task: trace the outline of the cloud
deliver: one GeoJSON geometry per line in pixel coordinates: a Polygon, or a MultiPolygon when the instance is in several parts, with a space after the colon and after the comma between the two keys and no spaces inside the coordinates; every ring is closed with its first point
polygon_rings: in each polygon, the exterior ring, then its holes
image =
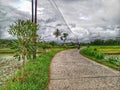
{"type": "Polygon", "coordinates": [[[120,0],[56,0],[56,2],[59,7],[63,13],[65,17],[68,22],[73,22],[77,24],[79,26],[93,26],[104,25],[115,24],[119,24],[120,20],[119,16],[120,12],[120,0]]]}
{"type": "MultiPolygon", "coordinates": [[[[32,0],[0,0],[0,30],[3,34],[2,35],[5,39],[8,35],[8,31],[7,33],[9,25],[18,20],[19,19],[31,19],[31,14],[30,16],[31,12],[30,14],[31,10],[31,8],[30,7],[31,3],[30,1],[32,0]]],[[[55,23],[60,22],[61,22],[60,18],[56,13],[54,10],[54,9],[47,0],[44,2],[42,2],[42,4],[44,4],[45,5],[41,5],[41,3],[39,3],[38,4],[38,24],[42,25],[41,24],[43,23],[46,24],[50,23],[48,24],[52,23],[50,24],[57,22],[55,23]]]]}
{"type": "MultiPolygon", "coordinates": [[[[61,32],[65,32],[69,33],[69,39],[70,39],[74,40],[79,38],[81,42],[82,41],[87,41],[99,38],[101,39],[105,39],[114,38],[118,35],[120,23],[120,16],[119,18],[120,12],[120,0],[54,0],[62,13],[67,23],[71,29],[72,30],[69,30],[64,21],[63,18],[59,12],[55,7],[55,6],[50,4],[49,0],[38,0],[38,21],[39,27],[40,27],[38,32],[41,37],[48,41],[49,40],[55,40],[55,36],[54,38],[53,33],[57,28],[59,28],[61,32]]],[[[2,33],[2,38],[7,38],[12,37],[7,33],[9,25],[14,22],[18,19],[31,19],[31,0],[0,0],[0,33],[2,33]]]]}

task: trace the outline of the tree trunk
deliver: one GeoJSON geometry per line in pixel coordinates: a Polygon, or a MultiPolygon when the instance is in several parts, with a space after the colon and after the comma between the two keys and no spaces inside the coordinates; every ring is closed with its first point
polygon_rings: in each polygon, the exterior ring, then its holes
{"type": "Polygon", "coordinates": [[[57,42],[58,44],[58,39],[59,39],[57,36],[57,42]]]}
{"type": "Polygon", "coordinates": [[[21,71],[22,75],[21,73],[21,76],[24,81],[24,70],[25,60],[25,56],[23,56],[23,59],[21,71]]]}

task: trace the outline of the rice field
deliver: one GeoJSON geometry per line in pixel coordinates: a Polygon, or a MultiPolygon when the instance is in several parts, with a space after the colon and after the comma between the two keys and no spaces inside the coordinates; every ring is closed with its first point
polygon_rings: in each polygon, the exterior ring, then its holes
{"type": "Polygon", "coordinates": [[[120,46],[89,46],[94,49],[95,49],[100,52],[104,53],[108,55],[118,55],[119,57],[120,53],[120,46]]]}

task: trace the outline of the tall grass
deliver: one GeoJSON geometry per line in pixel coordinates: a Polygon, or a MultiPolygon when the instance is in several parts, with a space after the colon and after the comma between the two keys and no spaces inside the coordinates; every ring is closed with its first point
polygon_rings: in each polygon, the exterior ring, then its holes
{"type": "Polygon", "coordinates": [[[120,46],[90,46],[90,48],[94,48],[92,49],[97,48],[97,50],[103,53],[120,53],[120,46]]]}
{"type": "Polygon", "coordinates": [[[106,55],[102,53],[97,51],[97,49],[87,47],[87,48],[82,49],[80,52],[81,54],[97,62],[105,65],[120,71],[120,61],[118,57],[114,56],[109,56],[106,58],[105,59],[106,55]]]}
{"type": "Polygon", "coordinates": [[[89,56],[92,56],[97,59],[104,59],[105,57],[106,56],[102,53],[96,51],[96,49],[86,48],[84,50],[83,48],[83,53],[89,56]]]}
{"type": "Polygon", "coordinates": [[[52,57],[59,51],[63,50],[61,49],[53,49],[55,50],[50,50],[46,52],[40,53],[42,54],[38,57],[37,58],[37,59],[33,61],[33,60],[28,61],[26,65],[25,66],[24,82],[20,77],[20,73],[22,72],[18,71],[17,75],[13,78],[10,79],[7,84],[4,88],[2,87],[0,87],[0,90],[46,90],[48,84],[49,68],[52,57]]]}
{"type": "Polygon", "coordinates": [[[120,59],[116,56],[110,56],[109,58],[108,56],[108,61],[111,63],[116,65],[120,67],[120,59]]]}

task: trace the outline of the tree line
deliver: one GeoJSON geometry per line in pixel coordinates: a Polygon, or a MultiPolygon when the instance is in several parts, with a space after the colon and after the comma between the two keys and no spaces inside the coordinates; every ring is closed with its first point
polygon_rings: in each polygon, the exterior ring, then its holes
{"type": "MultiPolygon", "coordinates": [[[[97,39],[88,43],[83,43],[82,41],[81,45],[120,45],[120,39],[111,39],[105,40],[97,39]]],[[[0,46],[1,48],[6,47],[11,47],[12,46],[12,42],[13,42],[18,40],[8,39],[0,39],[0,46]]],[[[46,44],[49,44],[50,46],[54,46],[53,47],[58,45],[59,47],[59,44],[54,41],[49,41],[51,42],[45,42],[43,45],[44,48],[46,44]]],[[[66,44],[74,45],[77,43],[74,42],[71,42],[69,43],[66,44]]],[[[40,44],[44,42],[38,42],[38,46],[42,46],[42,44],[40,44]]]]}
{"type": "Polygon", "coordinates": [[[87,44],[92,45],[120,45],[120,39],[111,39],[105,40],[97,39],[93,41],[92,41],[89,43],[87,44]]]}

